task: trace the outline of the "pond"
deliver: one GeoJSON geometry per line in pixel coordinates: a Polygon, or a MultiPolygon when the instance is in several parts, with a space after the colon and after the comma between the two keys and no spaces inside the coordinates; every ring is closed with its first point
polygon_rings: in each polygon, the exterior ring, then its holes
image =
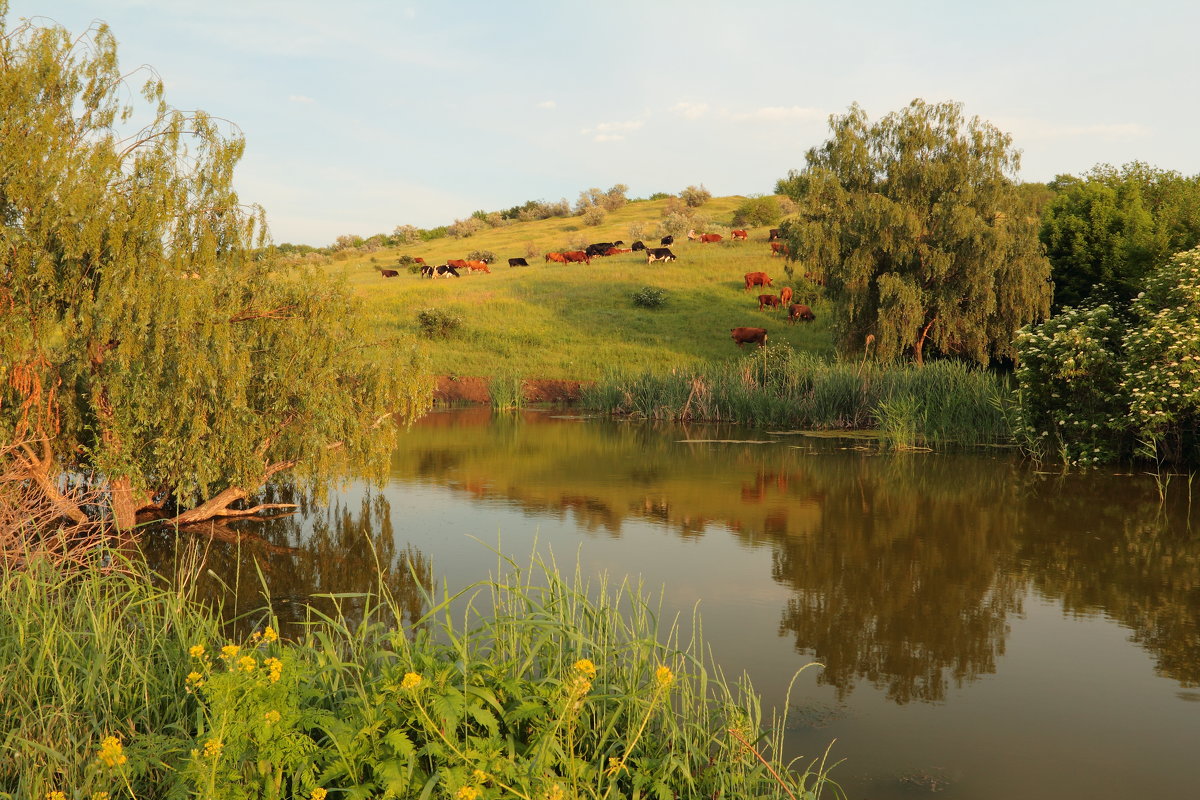
{"type": "MultiPolygon", "coordinates": [[[[1195,797],[1200,788],[1200,520],[1193,521],[1188,477],[1122,473],[1121,469],[1067,475],[1040,470],[1003,447],[957,452],[883,453],[869,441],[707,426],[657,426],[539,410],[495,418],[486,408],[432,412],[403,436],[384,487],[351,481],[320,504],[301,497],[297,514],[250,528],[267,542],[212,543],[206,566],[228,586],[230,608],[260,606],[256,562],[277,601],[297,607],[313,593],[367,591],[376,581],[375,557],[388,565],[388,580],[412,619],[423,609],[411,576],[458,588],[496,571],[498,550],[525,564],[533,552],[552,555],[565,570],[638,576],[670,615],[700,613],[705,637],[729,677],[748,672],[766,707],[781,707],[794,672],[813,661],[795,683],[788,712],[790,747],[807,762],[830,748],[834,777],[853,800],[939,796],[974,799],[1195,797]]],[[[150,553],[165,572],[172,558],[168,547],[150,553]]]]}

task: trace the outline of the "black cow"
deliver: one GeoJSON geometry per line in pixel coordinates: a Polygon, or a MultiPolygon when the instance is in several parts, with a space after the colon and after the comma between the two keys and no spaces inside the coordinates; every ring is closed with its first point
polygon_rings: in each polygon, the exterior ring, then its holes
{"type": "Polygon", "coordinates": [[[671,235],[663,237],[660,241],[660,245],[663,247],[668,247],[674,243],[674,237],[671,235]]]}
{"type": "Polygon", "coordinates": [[[445,264],[434,267],[427,267],[422,270],[424,275],[425,269],[429,269],[428,277],[434,278],[437,277],[461,277],[456,268],[448,264],[445,264]]]}
{"type": "Polygon", "coordinates": [[[508,264],[510,267],[525,266],[530,266],[525,258],[508,258],[508,264]]]}
{"type": "Polygon", "coordinates": [[[594,257],[603,256],[607,250],[614,247],[614,243],[610,242],[606,242],[602,243],[597,243],[588,245],[585,250],[586,254],[590,257],[594,257]]]}
{"type": "Polygon", "coordinates": [[[670,248],[646,248],[647,260],[648,264],[658,261],[668,262],[676,260],[676,256],[672,253],[670,248]]]}
{"type": "Polygon", "coordinates": [[[781,239],[781,229],[769,229],[769,237],[768,241],[775,241],[781,239]]]}
{"type": "Polygon", "coordinates": [[[635,251],[645,250],[647,249],[643,242],[639,240],[634,242],[631,246],[631,250],[637,252],[635,251]]]}

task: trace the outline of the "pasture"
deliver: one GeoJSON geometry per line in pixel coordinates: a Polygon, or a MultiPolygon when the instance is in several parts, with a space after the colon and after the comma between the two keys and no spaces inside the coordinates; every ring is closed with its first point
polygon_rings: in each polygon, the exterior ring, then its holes
{"type": "Polygon", "coordinates": [[[671,248],[679,260],[648,266],[641,252],[592,259],[591,265],[546,263],[543,253],[582,248],[579,244],[623,240],[626,249],[634,242],[629,229],[641,223],[649,234],[640,238],[649,246],[659,245],[655,231],[668,200],[632,202],[610,213],[601,225],[585,226],[579,216],[516,223],[459,239],[445,238],[353,257],[326,268],[343,272],[365,302],[372,328],[381,336],[422,336],[416,314],[431,307],[462,318],[461,326],[444,338],[422,339],[434,374],[489,377],[501,375],[543,379],[593,380],[609,373],[695,367],[703,363],[733,361],[740,356],[729,329],[743,326],[767,328],[770,343],[788,343],[798,351],[821,355],[832,353],[826,308],[797,265],[797,280],[787,280],[783,258],[769,254],[768,227],[748,228],[749,241],[729,241],[728,230],[734,210],[747,198],[736,196],[712,199],[697,210],[725,239],[705,245],[679,236],[671,248]],[[758,291],[744,292],[744,273],[761,271],[771,276],[775,293],[791,285],[798,301],[812,305],[817,321],[788,325],[787,310],[758,311],[758,291]],[[466,274],[459,278],[427,279],[396,265],[400,255],[421,256],[430,266],[465,257],[472,250],[490,250],[497,256],[489,274],[466,274]],[[667,291],[666,306],[654,310],[636,307],[631,296],[646,286],[667,291]],[[508,267],[509,257],[527,257],[530,267],[508,267]],[[399,269],[399,277],[383,278],[380,269],[399,269]]]}

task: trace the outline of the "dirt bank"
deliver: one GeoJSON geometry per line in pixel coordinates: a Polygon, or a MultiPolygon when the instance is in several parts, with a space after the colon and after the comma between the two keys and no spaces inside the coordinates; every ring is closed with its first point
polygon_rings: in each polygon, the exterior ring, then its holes
{"type": "MultiPolygon", "coordinates": [[[[439,376],[434,395],[435,403],[440,405],[457,403],[476,404],[491,404],[490,379],[485,377],[439,376]]],[[[559,380],[525,379],[523,383],[523,393],[525,401],[529,403],[575,403],[579,401],[583,384],[579,381],[559,380]]]]}

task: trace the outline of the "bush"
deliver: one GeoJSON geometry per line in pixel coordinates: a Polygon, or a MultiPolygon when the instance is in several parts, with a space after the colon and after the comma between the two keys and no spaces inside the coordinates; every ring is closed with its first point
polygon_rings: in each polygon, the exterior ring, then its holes
{"type": "Polygon", "coordinates": [[[647,224],[643,222],[635,222],[630,225],[628,229],[628,234],[630,242],[640,240],[646,238],[649,234],[649,229],[647,224]]]}
{"type": "Polygon", "coordinates": [[[435,308],[427,308],[418,312],[417,321],[423,332],[428,338],[446,338],[460,327],[462,322],[460,317],[443,309],[435,308]]]}
{"type": "Polygon", "coordinates": [[[751,198],[736,209],[733,215],[732,224],[737,227],[746,226],[763,226],[775,224],[782,216],[782,211],[778,202],[774,196],[751,198]]]}
{"type": "Polygon", "coordinates": [[[465,219],[456,220],[448,229],[449,235],[455,238],[465,238],[470,236],[475,233],[488,228],[487,222],[477,217],[473,216],[465,219]]]}
{"type": "Polygon", "coordinates": [[[487,250],[471,250],[466,256],[466,260],[475,260],[482,261],[490,265],[494,263],[496,259],[494,252],[487,250]]]}
{"type": "Polygon", "coordinates": [[[632,294],[632,301],[635,306],[650,309],[658,309],[664,307],[667,301],[667,294],[666,290],[659,288],[646,286],[632,294]]]}
{"type": "Polygon", "coordinates": [[[712,198],[712,194],[702,184],[699,186],[689,186],[680,192],[680,196],[684,201],[688,207],[699,207],[712,198]]]}
{"type": "Polygon", "coordinates": [[[648,199],[652,201],[674,197],[669,193],[657,192],[650,195],[648,199]]]}
{"type": "Polygon", "coordinates": [[[597,226],[601,224],[605,221],[607,215],[603,208],[597,206],[593,206],[584,211],[581,217],[584,224],[591,226],[597,226]]]}

